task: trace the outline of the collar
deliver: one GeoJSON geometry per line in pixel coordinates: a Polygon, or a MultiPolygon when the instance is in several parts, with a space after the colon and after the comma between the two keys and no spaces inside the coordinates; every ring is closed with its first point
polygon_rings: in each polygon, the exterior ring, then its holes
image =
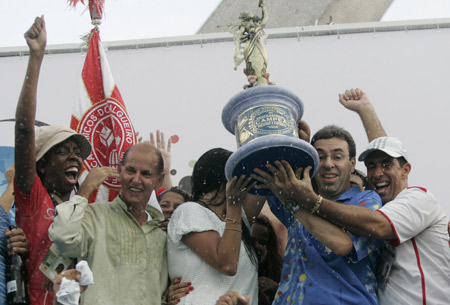
{"type": "Polygon", "coordinates": [[[361,192],[359,188],[356,186],[354,186],[350,188],[340,196],[339,197],[337,200],[334,201],[338,202],[343,202],[347,201],[351,199],[356,195],[361,192]]]}
{"type": "MultiPolygon", "coordinates": [[[[147,220],[150,221],[156,220],[154,221],[160,222],[164,221],[164,217],[162,213],[158,210],[152,206],[148,205],[147,204],[145,211],[151,216],[151,220],[147,220]]],[[[121,208],[128,213],[128,208],[126,204],[120,197],[121,196],[117,196],[114,200],[113,202],[117,203],[120,207],[121,208]]]]}

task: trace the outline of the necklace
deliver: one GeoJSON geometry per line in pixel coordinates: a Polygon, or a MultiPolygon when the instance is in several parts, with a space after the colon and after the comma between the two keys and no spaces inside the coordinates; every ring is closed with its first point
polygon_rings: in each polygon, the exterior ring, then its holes
{"type": "MultiPolygon", "coordinates": [[[[198,200],[199,205],[200,204],[214,213],[222,222],[225,221],[226,215],[227,214],[223,214],[222,217],[218,215],[216,211],[215,210],[211,208],[211,206],[204,201],[202,200],[198,200]]],[[[220,204],[221,205],[216,205],[218,206],[222,205],[220,204]]]]}

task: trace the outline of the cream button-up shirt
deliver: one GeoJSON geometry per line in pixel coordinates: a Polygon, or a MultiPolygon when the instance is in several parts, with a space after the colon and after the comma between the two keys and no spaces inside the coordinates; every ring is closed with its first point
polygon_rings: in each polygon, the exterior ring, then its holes
{"type": "Polygon", "coordinates": [[[49,230],[49,236],[63,256],[76,257],[87,261],[93,273],[95,283],[82,294],[82,304],[89,305],[105,304],[112,305],[134,304],[151,305],[166,304],[166,297],[168,281],[168,273],[166,249],[166,233],[157,227],[158,222],[163,221],[163,215],[153,207],[147,206],[146,210],[151,216],[151,220],[140,226],[128,211],[125,203],[118,197],[112,202],[88,204],[87,199],[80,196],[74,196],[71,200],[57,206],[57,215],[49,230]]]}

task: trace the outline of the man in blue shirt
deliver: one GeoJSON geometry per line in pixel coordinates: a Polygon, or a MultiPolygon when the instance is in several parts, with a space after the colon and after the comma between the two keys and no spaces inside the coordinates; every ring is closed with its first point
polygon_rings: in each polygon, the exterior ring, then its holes
{"type": "Polygon", "coordinates": [[[273,305],[300,304],[378,304],[375,272],[378,250],[382,243],[345,232],[343,229],[315,215],[324,198],[348,205],[362,206],[375,210],[381,207],[381,199],[374,191],[362,191],[350,185],[350,175],[354,171],[356,150],[354,142],[350,134],[342,128],[333,125],[324,127],[315,134],[311,142],[318,152],[320,161],[318,171],[314,179],[315,189],[317,196],[312,210],[304,210],[300,205],[302,193],[298,192],[297,184],[302,171],[305,179],[309,179],[310,167],[294,171],[286,161],[276,161],[275,166],[267,164],[267,172],[257,169],[252,177],[261,182],[260,188],[269,188],[277,197],[268,197],[272,212],[288,227],[288,242],[285,253],[280,283],[273,305]]]}

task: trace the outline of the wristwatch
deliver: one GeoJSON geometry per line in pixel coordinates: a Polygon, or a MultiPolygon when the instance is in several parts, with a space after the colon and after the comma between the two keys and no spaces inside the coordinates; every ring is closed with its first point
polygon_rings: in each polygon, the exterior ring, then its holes
{"type": "Polygon", "coordinates": [[[284,202],[284,208],[292,214],[294,214],[301,208],[294,200],[290,199],[289,199],[284,202]]]}

